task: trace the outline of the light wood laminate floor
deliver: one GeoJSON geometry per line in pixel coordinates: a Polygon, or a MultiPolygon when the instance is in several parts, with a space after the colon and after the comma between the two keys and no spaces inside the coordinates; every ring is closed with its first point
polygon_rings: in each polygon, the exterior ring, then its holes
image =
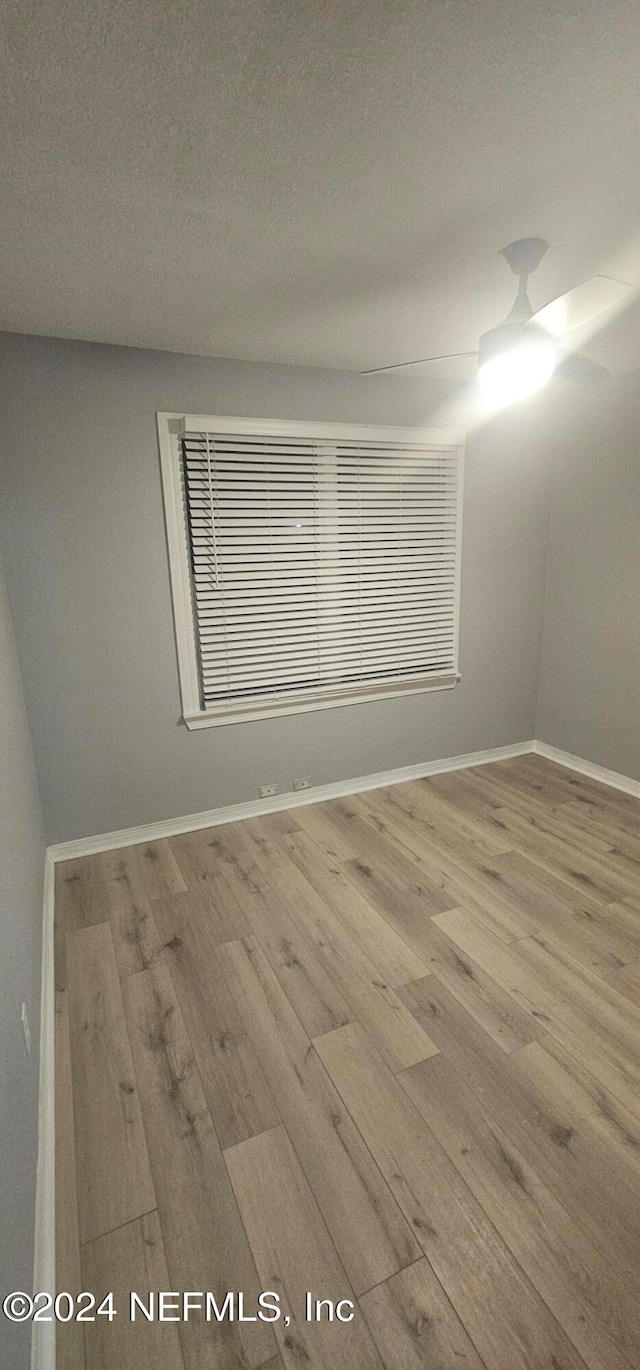
{"type": "Polygon", "coordinates": [[[58,1370],[171,1370],[268,1366],[270,1370],[463,1370],[635,1370],[640,1363],[640,801],[532,755],[60,864],[56,867],[57,1289],[115,1294],[118,1318],[58,1329],[58,1370]],[[130,1291],[240,1291],[251,1314],[261,1290],[276,1291],[292,1322],[128,1323],[130,1291]],[[305,1292],[356,1305],[353,1322],[305,1322],[305,1292]]]}

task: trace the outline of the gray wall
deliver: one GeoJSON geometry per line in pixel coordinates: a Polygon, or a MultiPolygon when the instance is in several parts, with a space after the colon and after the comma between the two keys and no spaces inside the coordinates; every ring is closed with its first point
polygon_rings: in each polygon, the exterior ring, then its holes
{"type": "Polygon", "coordinates": [[[4,334],[0,378],[6,397],[0,465],[0,532],[4,538],[7,577],[22,664],[48,840],[54,842],[191,813],[256,797],[260,783],[273,782],[290,791],[294,776],[310,774],[317,785],[431,759],[521,741],[533,736],[543,610],[549,499],[548,464],[537,447],[532,460],[531,415],[527,405],[468,441],[464,515],[460,685],[453,691],[376,702],[189,733],[181,723],[155,423],[156,410],[399,424],[438,421],[438,404],[447,387],[414,380],[216,360],[4,334]]]}
{"type": "Polygon", "coordinates": [[[554,488],[537,728],[537,736],[561,749],[640,780],[640,379],[637,372],[567,396],[553,418],[549,448],[554,462],[554,488]]]}
{"type": "MultiPolygon", "coordinates": [[[[0,564],[0,1150],[0,1182],[2,1193],[2,1212],[0,1246],[0,1291],[4,1294],[13,1290],[32,1290],[35,1193],[38,1132],[38,1061],[41,937],[44,865],[44,837],[17,657],[0,564]],[[21,1028],[20,1011],[23,1000],[27,1006],[33,1043],[31,1057],[27,1057],[21,1028]]],[[[15,1326],[0,1316],[0,1365],[22,1370],[29,1364],[30,1328],[15,1326]]]]}

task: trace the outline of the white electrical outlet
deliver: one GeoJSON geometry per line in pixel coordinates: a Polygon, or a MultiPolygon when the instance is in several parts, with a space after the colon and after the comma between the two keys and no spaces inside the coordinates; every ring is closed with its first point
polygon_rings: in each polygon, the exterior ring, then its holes
{"type": "Polygon", "coordinates": [[[268,784],[259,786],[259,798],[266,798],[276,795],[278,792],[278,787],[274,784],[268,784]]]}
{"type": "Polygon", "coordinates": [[[294,780],[294,786],[293,784],[294,791],[300,791],[305,790],[311,787],[311,778],[307,776],[294,780]]]}
{"type": "Polygon", "coordinates": [[[23,1002],[21,1008],[21,1020],[27,1054],[31,1055],[31,1038],[30,1029],[26,1006],[26,1003],[23,1002]]]}

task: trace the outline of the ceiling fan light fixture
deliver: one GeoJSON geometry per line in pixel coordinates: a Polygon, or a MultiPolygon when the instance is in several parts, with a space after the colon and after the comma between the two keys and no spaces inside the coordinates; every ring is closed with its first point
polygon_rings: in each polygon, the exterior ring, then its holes
{"type": "Polygon", "coordinates": [[[517,401],[543,388],[553,373],[556,362],[554,350],[549,344],[531,341],[522,343],[496,355],[481,364],[479,370],[479,380],[483,391],[492,402],[502,405],[517,401]]]}
{"type": "Polygon", "coordinates": [[[489,331],[480,339],[479,366],[479,380],[483,393],[492,403],[500,406],[514,402],[538,391],[548,382],[556,366],[557,356],[553,341],[545,331],[507,322],[489,331]]]}

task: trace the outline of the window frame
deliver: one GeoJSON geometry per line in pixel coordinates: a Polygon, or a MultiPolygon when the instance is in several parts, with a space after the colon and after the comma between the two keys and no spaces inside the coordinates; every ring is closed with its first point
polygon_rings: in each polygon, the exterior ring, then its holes
{"type": "Polygon", "coordinates": [[[156,415],[175,637],[183,721],[189,730],[242,723],[277,716],[348,706],[369,701],[454,688],[460,679],[459,660],[460,596],[465,434],[457,429],[394,427],[248,418],[158,411],[156,415]],[[189,560],[189,537],[180,462],[180,441],[186,432],[224,432],[254,436],[293,437],[331,441],[347,440],[416,443],[435,450],[454,449],[458,456],[458,475],[454,596],[454,635],[455,649],[454,672],[449,676],[407,685],[370,686],[344,696],[315,696],[311,699],[291,700],[217,712],[202,708],[195,609],[189,560]]]}

